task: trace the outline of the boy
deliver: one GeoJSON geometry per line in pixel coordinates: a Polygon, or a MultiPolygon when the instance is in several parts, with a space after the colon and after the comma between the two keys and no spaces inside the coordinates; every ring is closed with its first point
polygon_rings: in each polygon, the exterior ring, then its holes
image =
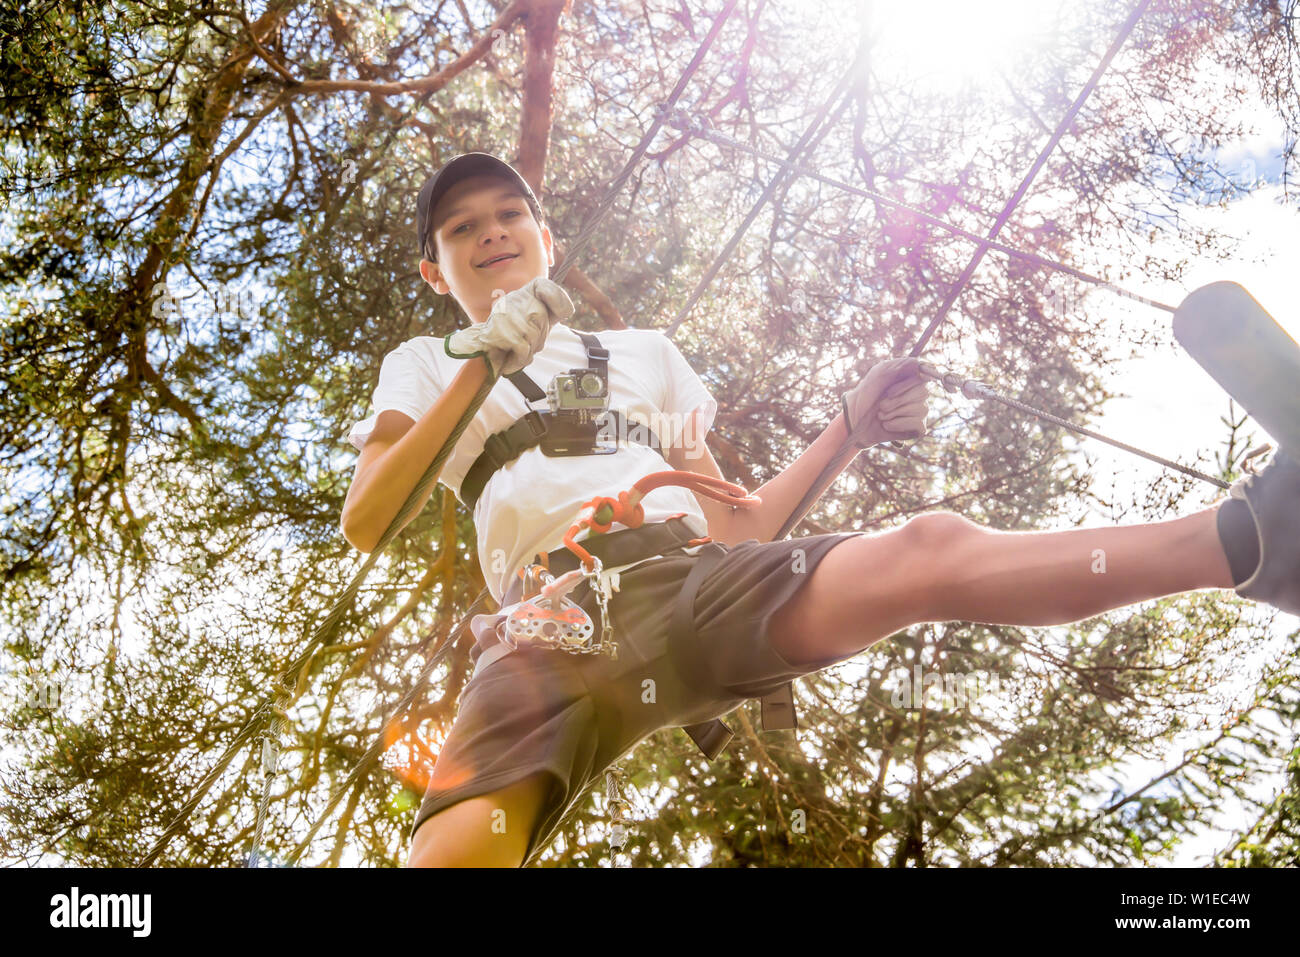
{"type": "MultiPolygon", "coordinates": [[[[854,656],[879,640],[918,622],[953,620],[1038,626],[1075,622],[1127,604],[1189,590],[1237,587],[1239,593],[1300,614],[1300,554],[1293,506],[1300,492],[1300,468],[1278,452],[1263,473],[1236,484],[1225,501],[1184,518],[1141,526],[1026,533],[997,532],[949,512],[927,512],[884,534],[842,533],[769,541],[848,434],[857,450],[925,432],[926,388],[914,358],[879,362],[842,401],[843,410],[796,462],[757,491],[761,507],[738,510],[678,487],[657,488],[644,498],[644,527],[601,534],[605,569],[619,574],[608,605],[618,659],[525,645],[511,651],[493,638],[494,617],[475,618],[475,667],[416,820],[408,866],[520,866],[547,847],[561,818],[602,772],[653,731],[680,725],[697,729],[752,697],[767,697],[800,677],[854,656]],[[1105,550],[1108,574],[1094,574],[1096,548],[1105,550]]],[[[424,184],[417,203],[421,275],[438,294],[454,296],[472,323],[444,340],[416,336],[385,357],[370,416],[348,435],[361,454],[342,515],[343,534],[361,551],[371,550],[493,368],[502,374],[438,477],[474,512],[482,566],[494,598],[506,607],[521,596],[520,571],[540,552],[562,560],[561,539],[591,496],[619,494],[644,475],[671,468],[723,478],[704,441],[718,405],[670,340],[655,331],[631,329],[584,335],[564,325],[574,306],[548,275],[554,262],[552,237],[533,191],[511,166],[490,154],[470,153],[454,158],[424,184]],[[608,374],[609,407],[657,427],[656,442],[622,441],[614,454],[558,454],[528,437],[529,412],[541,397],[514,373],[544,383],[585,365],[608,374]]],[[[600,625],[598,598],[585,580],[569,595],[600,625]]]]}

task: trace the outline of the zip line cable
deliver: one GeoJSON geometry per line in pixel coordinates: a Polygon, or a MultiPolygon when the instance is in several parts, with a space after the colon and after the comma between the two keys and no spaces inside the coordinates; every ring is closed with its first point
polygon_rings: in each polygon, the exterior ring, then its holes
{"type": "Polygon", "coordinates": [[[432,654],[412,685],[385,720],[379,735],[328,801],[305,836],[287,858],[287,863],[294,864],[302,854],[343,797],[361,775],[366,772],[386,749],[387,730],[410,708],[437,666],[446,656],[455,643],[449,638],[432,654]]]}
{"type": "MultiPolygon", "coordinates": [[[[500,377],[489,364],[489,374],[422,477],[361,567],[309,641],[307,648],[281,675],[276,696],[277,704],[285,699],[290,685],[297,685],[298,671],[308,663],[317,648],[331,632],[355,598],[361,584],[388,544],[420,509],[425,495],[432,489],[444,463],[500,377]]],[[[656,116],[620,173],[608,187],[602,199],[588,217],[552,278],[559,284],[587,247],[622,186],[640,161],[665,121],[662,114],[656,116]]],[[[149,866],[178,831],[206,791],[230,762],[271,705],[264,705],[243,729],[143,859],[140,866],[149,866]]],[[[708,33],[672,91],[664,108],[668,113],[672,110],[739,1],[729,0],[714,20],[708,33]]],[[[468,615],[453,632],[445,644],[449,646],[453,638],[462,633],[469,620],[468,615]]],[[[485,597],[481,592],[475,606],[485,597]]]]}
{"type": "Polygon", "coordinates": [[[1051,413],[1036,409],[1016,399],[999,394],[984,384],[971,379],[965,379],[953,373],[941,373],[929,363],[921,363],[921,374],[940,382],[948,392],[960,391],[968,398],[980,398],[996,401],[1009,407],[1032,415],[1082,435],[1088,436],[1225,490],[1230,488],[1229,483],[1192,468],[1177,463],[1072,423],[1051,413]]]}
{"type": "MultiPolygon", "coordinates": [[[[989,242],[996,237],[1026,194],[1031,184],[1071,125],[1086,101],[1094,90],[1115,56],[1131,34],[1137,23],[1150,5],[1151,0],[1140,0],[1083,89],[1076,98],[1012,196],[1007,202],[991,228],[986,239],[980,242],[979,246],[936,314],[920,337],[910,353],[910,357],[918,357],[931,336],[946,316],[951,307],[969,282],[989,247],[989,242]]],[[[1174,309],[1166,307],[1171,314],[1174,309]]]]}
{"type": "Polygon", "coordinates": [[[912,214],[936,227],[985,247],[1044,268],[1067,274],[1079,280],[1105,288],[1121,296],[1170,313],[1174,312],[1176,307],[1142,295],[1080,269],[1032,252],[1003,243],[960,227],[915,206],[872,189],[851,184],[781,158],[727,136],[706,126],[707,119],[678,110],[669,120],[670,125],[722,146],[778,164],[799,175],[912,214]]]}

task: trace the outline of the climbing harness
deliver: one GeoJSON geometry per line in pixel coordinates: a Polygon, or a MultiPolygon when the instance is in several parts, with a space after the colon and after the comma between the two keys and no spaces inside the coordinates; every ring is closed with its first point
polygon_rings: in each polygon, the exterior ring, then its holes
{"type": "MultiPolygon", "coordinates": [[[[618,569],[684,549],[695,549],[700,558],[686,579],[676,601],[669,638],[670,657],[686,685],[718,693],[704,660],[673,649],[680,645],[694,645],[693,605],[704,571],[712,568],[722,550],[707,536],[701,537],[682,514],[645,526],[642,499],[655,489],[673,484],[739,508],[756,508],[762,501],[734,483],[693,472],[669,470],[649,474],[615,497],[597,496],[582,504],[578,517],[565,534],[563,547],[539,556],[518,572],[497,614],[476,616],[471,626],[477,641],[474,676],[523,644],[576,654],[604,654],[617,661],[617,645],[608,608],[611,593],[618,590],[618,569]],[[565,596],[585,580],[596,599],[601,618],[599,631],[584,610],[565,596]],[[580,542],[576,537],[585,529],[590,534],[580,542]],[[616,522],[626,527],[619,531],[610,531],[616,522]]],[[[715,759],[734,735],[718,718],[682,728],[709,759],[715,759]]],[[[781,722],[788,705],[785,687],[762,700],[765,731],[792,726],[781,722]]]]}
{"type": "MultiPolygon", "coordinates": [[[[609,608],[610,597],[619,587],[618,570],[681,548],[701,548],[716,543],[688,525],[686,512],[646,527],[642,499],[654,489],[673,484],[736,507],[756,508],[762,501],[734,483],[690,471],[667,470],[646,475],[616,497],[596,496],[581,505],[578,517],[563,536],[563,548],[541,554],[519,571],[497,614],[476,616],[470,625],[476,637],[474,678],[494,662],[524,646],[577,655],[603,655],[618,661],[618,650],[609,608]],[[599,633],[588,612],[567,596],[584,580],[595,597],[600,615],[599,633]],[[622,531],[610,532],[615,522],[626,526],[622,531]],[[588,537],[579,542],[576,537],[586,529],[588,537]],[[613,562],[607,569],[602,554],[613,562]]],[[[701,659],[688,657],[673,648],[684,643],[694,646],[693,611],[695,594],[704,575],[718,560],[714,550],[694,565],[677,599],[669,639],[671,660],[685,683],[694,688],[716,690],[701,659]]],[[[628,833],[619,783],[625,773],[615,764],[606,773],[606,801],[610,814],[611,852],[621,849],[628,833]]],[[[682,728],[710,760],[717,758],[734,734],[719,718],[682,728]]],[[[772,730],[785,703],[782,689],[763,702],[764,730],[772,730]]]]}

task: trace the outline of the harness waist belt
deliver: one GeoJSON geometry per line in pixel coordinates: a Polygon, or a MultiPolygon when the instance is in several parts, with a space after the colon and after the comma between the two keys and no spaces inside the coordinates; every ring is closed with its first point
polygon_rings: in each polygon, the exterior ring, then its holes
{"type": "MultiPolygon", "coordinates": [[[[707,536],[707,530],[699,529],[694,516],[678,515],[661,522],[650,523],[634,529],[626,529],[587,537],[579,542],[591,555],[600,559],[603,568],[613,568],[656,556],[683,546],[689,541],[707,536]]],[[[563,546],[548,553],[547,566],[552,575],[558,577],[579,567],[581,560],[569,549],[563,546]]],[[[518,600],[522,591],[522,580],[517,574],[503,597],[503,605],[509,605],[518,600]]]]}

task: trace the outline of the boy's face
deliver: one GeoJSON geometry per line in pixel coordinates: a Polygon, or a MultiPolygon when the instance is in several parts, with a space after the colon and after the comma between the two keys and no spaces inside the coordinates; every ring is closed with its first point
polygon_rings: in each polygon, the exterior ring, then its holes
{"type": "Polygon", "coordinates": [[[439,262],[423,259],[420,265],[421,276],[440,294],[452,294],[475,324],[486,320],[497,296],[514,290],[539,277],[546,277],[554,260],[552,238],[548,228],[537,224],[523,195],[506,179],[487,174],[464,178],[445,193],[433,211],[430,224],[430,243],[436,250],[439,262]],[[490,265],[486,264],[500,255],[511,257],[490,265]]]}

